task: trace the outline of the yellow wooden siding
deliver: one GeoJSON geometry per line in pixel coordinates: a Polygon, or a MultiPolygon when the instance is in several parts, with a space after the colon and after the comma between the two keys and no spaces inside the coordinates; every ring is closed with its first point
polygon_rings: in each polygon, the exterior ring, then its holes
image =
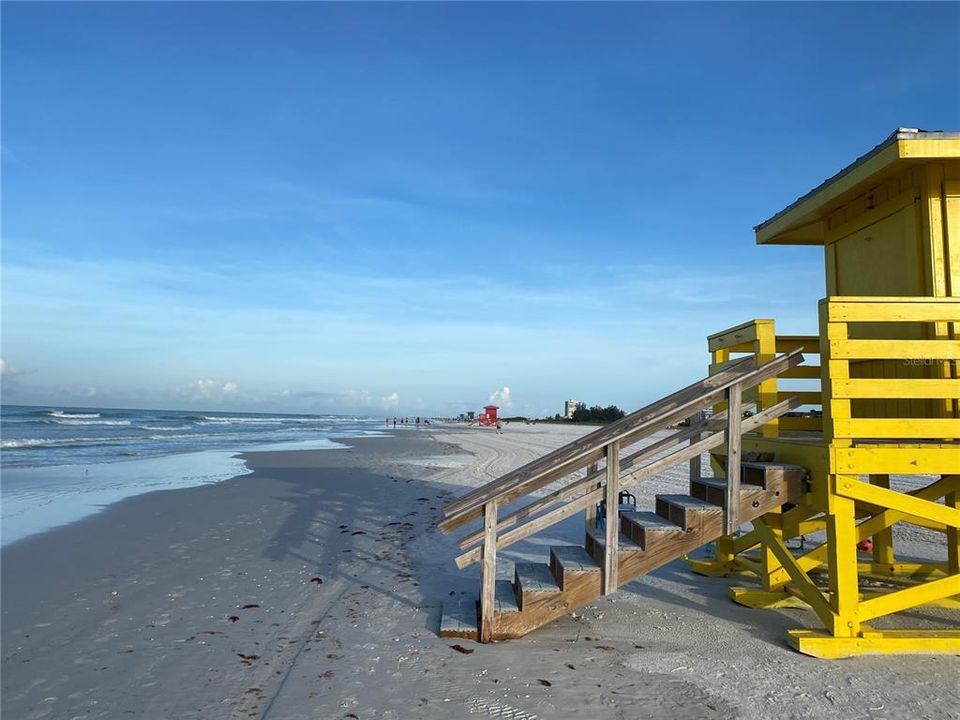
{"type": "Polygon", "coordinates": [[[944,165],[944,235],[947,248],[948,266],[948,295],[960,296],[960,163],[949,163],[944,165]]]}
{"type": "Polygon", "coordinates": [[[825,237],[827,243],[833,242],[896,212],[913,202],[920,197],[923,173],[921,167],[914,167],[872,187],[861,190],[857,196],[847,202],[833,206],[827,210],[825,237]]]}
{"type": "Polygon", "coordinates": [[[836,241],[836,276],[837,282],[836,295],[859,295],[910,296],[925,295],[922,256],[917,229],[916,209],[911,205],[836,241]]]}
{"type": "MultiPolygon", "coordinates": [[[[870,202],[858,197],[843,217],[849,221],[833,226],[834,241],[828,247],[827,260],[833,259],[834,268],[826,274],[834,279],[831,294],[866,296],[921,296],[937,294],[935,275],[942,279],[944,270],[942,263],[935,269],[928,231],[929,215],[919,202],[913,203],[916,186],[924,177],[919,168],[867,194],[883,200],[872,213],[863,209],[870,202]],[[898,208],[873,222],[865,225],[863,219],[880,216],[883,208],[898,208]],[[900,193],[891,198],[886,196],[895,192],[900,193]],[[856,228],[844,235],[844,230],[856,228]]],[[[917,379],[938,376],[937,367],[919,358],[908,355],[894,359],[874,359],[850,363],[850,377],[855,378],[917,379]]],[[[903,417],[918,418],[936,416],[938,404],[931,400],[887,398],[852,401],[851,411],[855,417],[903,417]]],[[[930,337],[929,326],[919,323],[897,322],[861,322],[849,327],[850,338],[865,338],[918,340],[930,337]]]]}

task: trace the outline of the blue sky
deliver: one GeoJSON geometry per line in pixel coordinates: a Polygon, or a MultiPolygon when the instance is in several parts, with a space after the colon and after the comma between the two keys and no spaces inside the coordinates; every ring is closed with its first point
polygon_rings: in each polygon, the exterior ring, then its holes
{"type": "Polygon", "coordinates": [[[902,126],[960,130],[960,4],[491,4],[5,3],[2,8],[3,400],[7,403],[290,411],[443,414],[479,407],[493,397],[518,413],[553,414],[567,397],[632,409],[705,373],[707,334],[754,317],[774,317],[784,332],[814,332],[816,300],[823,294],[821,255],[816,248],[756,247],[751,228],[902,126]]]}

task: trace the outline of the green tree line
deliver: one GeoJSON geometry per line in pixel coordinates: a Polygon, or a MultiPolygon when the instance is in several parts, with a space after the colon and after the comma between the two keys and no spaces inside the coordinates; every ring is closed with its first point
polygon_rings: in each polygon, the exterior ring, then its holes
{"type": "Polygon", "coordinates": [[[600,422],[605,423],[617,420],[625,416],[625,412],[616,406],[612,405],[606,407],[596,406],[587,407],[584,403],[579,403],[573,413],[571,421],[581,423],[596,423],[600,422]]]}

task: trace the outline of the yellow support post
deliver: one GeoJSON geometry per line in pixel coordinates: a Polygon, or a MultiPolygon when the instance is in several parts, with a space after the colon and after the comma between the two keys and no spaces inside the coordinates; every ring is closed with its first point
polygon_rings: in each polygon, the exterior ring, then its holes
{"type": "MultiPolygon", "coordinates": [[[[875,563],[893,564],[895,561],[892,525],[884,528],[873,535],[873,545],[872,556],[875,563]]],[[[889,475],[883,474],[872,474],[870,478],[871,483],[879,487],[890,489],[889,475]]]]}
{"type": "MultiPolygon", "coordinates": [[[[768,545],[761,544],[761,582],[764,590],[769,591],[779,590],[788,582],[782,564],[768,545]]],[[[779,544],[783,544],[784,535],[781,522],[774,524],[773,520],[779,520],[780,510],[764,515],[764,521],[768,526],[772,534],[777,540],[779,544]]]]}
{"type": "MultiPolygon", "coordinates": [[[[960,575],[960,528],[955,526],[947,527],[948,572],[952,574],[960,575]]],[[[945,505],[950,508],[960,510],[960,492],[956,491],[945,494],[945,505]]],[[[953,476],[954,480],[960,481],[960,476],[953,476]]]]}
{"type": "MultiPolygon", "coordinates": [[[[756,357],[758,366],[772,361],[777,355],[775,329],[773,320],[755,320],[756,339],[754,343],[754,353],[756,357]]],[[[758,388],[758,411],[770,407],[778,402],[778,382],[775,377],[760,384],[758,388]]],[[[762,432],[763,437],[775,438],[779,436],[779,419],[775,419],[763,425],[762,432]]]]}
{"type": "MultiPolygon", "coordinates": [[[[859,632],[858,600],[859,596],[857,552],[856,547],[858,541],[853,500],[839,496],[836,492],[836,484],[851,479],[851,476],[831,476],[829,483],[827,526],[827,560],[831,598],[830,603],[835,615],[831,632],[836,637],[853,637],[859,632]]],[[[851,480],[860,482],[854,475],[851,480]]]]}

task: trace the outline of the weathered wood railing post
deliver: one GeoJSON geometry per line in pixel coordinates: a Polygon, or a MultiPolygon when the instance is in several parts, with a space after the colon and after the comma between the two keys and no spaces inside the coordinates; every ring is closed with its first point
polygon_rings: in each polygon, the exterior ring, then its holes
{"type": "MultiPolygon", "coordinates": [[[[701,457],[702,456],[698,455],[690,459],[689,464],[689,474],[691,483],[702,476],[701,457]]],[[[702,410],[694,415],[691,415],[687,420],[691,429],[701,421],[702,410]]],[[[702,433],[698,433],[690,438],[690,444],[693,445],[702,439],[702,433]]]]}
{"type": "MultiPolygon", "coordinates": [[[[596,517],[597,513],[595,504],[592,504],[585,509],[585,528],[588,529],[596,526],[596,517]]],[[[587,475],[589,476],[597,472],[598,467],[598,463],[592,463],[587,468],[587,475]]],[[[596,485],[597,488],[601,487],[599,481],[596,485]]]]}
{"type": "Polygon", "coordinates": [[[724,535],[732,535],[739,530],[741,456],[742,386],[738,383],[726,390],[728,413],[727,433],[726,494],[724,510],[724,535]]]}
{"type": "Polygon", "coordinates": [[[616,591],[618,586],[618,560],[619,550],[618,546],[619,530],[619,480],[620,468],[619,455],[620,445],[619,441],[613,441],[606,446],[606,476],[605,499],[606,516],[605,523],[605,549],[603,579],[604,594],[610,594],[616,591]]]}
{"type": "Polygon", "coordinates": [[[481,576],[481,599],[480,640],[483,643],[491,642],[493,639],[495,616],[496,553],[497,549],[497,500],[493,499],[484,504],[484,540],[482,553],[481,576]]]}

